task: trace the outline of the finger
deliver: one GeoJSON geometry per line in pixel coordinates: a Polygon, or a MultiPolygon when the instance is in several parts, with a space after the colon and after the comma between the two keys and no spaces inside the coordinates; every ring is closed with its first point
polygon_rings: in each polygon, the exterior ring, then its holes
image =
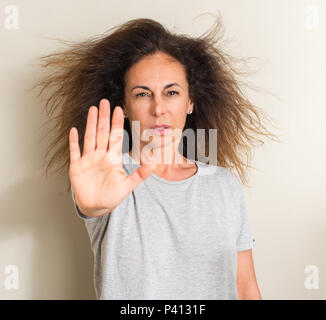
{"type": "Polygon", "coordinates": [[[114,154],[116,156],[120,158],[122,155],[123,135],[124,131],[123,133],[124,118],[122,109],[120,106],[116,106],[113,112],[112,122],[112,126],[110,131],[109,140],[109,148],[108,150],[110,154],[114,154]]]}
{"type": "Polygon", "coordinates": [[[84,138],[84,142],[83,155],[84,155],[89,152],[94,151],[96,143],[96,136],[97,116],[97,107],[93,106],[89,108],[85,133],[84,138]]]}
{"type": "Polygon", "coordinates": [[[79,144],[78,139],[78,130],[74,127],[72,127],[69,133],[69,140],[70,158],[70,164],[72,164],[78,161],[80,158],[81,157],[79,144]]]}
{"type": "Polygon", "coordinates": [[[99,115],[97,127],[96,145],[96,149],[99,149],[107,151],[108,142],[110,126],[110,104],[108,100],[103,98],[100,102],[99,111],[99,115]]]}

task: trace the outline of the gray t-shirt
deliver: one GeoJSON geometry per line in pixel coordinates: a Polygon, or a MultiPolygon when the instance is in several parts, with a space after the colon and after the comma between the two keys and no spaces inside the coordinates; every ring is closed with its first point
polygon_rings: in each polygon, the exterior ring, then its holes
{"type": "MultiPolygon", "coordinates": [[[[226,168],[192,160],[197,164],[197,172],[187,179],[176,181],[168,181],[153,173],[132,191],[116,209],[101,217],[96,218],[83,215],[76,205],[72,188],[72,197],[75,209],[79,217],[83,219],[89,235],[91,247],[94,255],[94,285],[97,299],[161,299],[167,300],[184,299],[238,299],[236,282],[237,260],[237,252],[254,248],[254,240],[251,234],[242,186],[237,176],[226,168]]],[[[124,172],[129,175],[140,166],[126,151],[122,156],[124,172]]]]}

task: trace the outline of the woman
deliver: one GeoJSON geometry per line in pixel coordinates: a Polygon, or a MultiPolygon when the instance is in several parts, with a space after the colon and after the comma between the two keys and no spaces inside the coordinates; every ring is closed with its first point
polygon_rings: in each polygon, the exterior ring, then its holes
{"type": "Polygon", "coordinates": [[[253,243],[240,180],[228,168],[235,167],[244,182],[246,166],[241,159],[241,151],[248,155],[255,138],[250,133],[274,137],[261,124],[262,113],[249,103],[243,95],[235,78],[236,73],[225,53],[215,45],[217,41],[212,34],[197,38],[173,34],[156,21],[149,19],[135,19],[118,26],[107,36],[77,44],[71,49],[44,57],[47,66],[59,68],[56,73],[39,83],[45,89],[52,86],[56,87],[46,104],[59,111],[55,126],[56,137],[51,148],[57,149],[49,165],[62,158],[68,166],[72,197],[78,216],[85,221],[94,255],[94,283],[97,299],[261,299],[255,275],[252,253],[253,243]],[[216,164],[208,164],[198,160],[198,153],[192,161],[187,158],[187,142],[181,143],[181,134],[187,129],[193,130],[196,150],[206,150],[210,142],[206,134],[201,143],[196,134],[199,128],[217,130],[216,164]],[[123,153],[124,141],[130,147],[123,153]],[[69,141],[64,139],[69,131],[69,141]],[[138,131],[133,128],[138,123],[138,131]]]}

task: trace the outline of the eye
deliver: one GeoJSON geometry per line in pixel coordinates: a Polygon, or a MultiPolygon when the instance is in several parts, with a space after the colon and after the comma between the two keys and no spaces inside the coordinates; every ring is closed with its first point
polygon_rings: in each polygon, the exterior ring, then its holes
{"type": "Polygon", "coordinates": [[[145,92],[141,92],[137,94],[134,96],[139,97],[144,97],[143,93],[144,94],[147,95],[147,93],[145,92]]]}
{"type": "Polygon", "coordinates": [[[170,91],[167,93],[176,93],[174,94],[172,95],[176,95],[180,94],[176,91],[170,91]]]}

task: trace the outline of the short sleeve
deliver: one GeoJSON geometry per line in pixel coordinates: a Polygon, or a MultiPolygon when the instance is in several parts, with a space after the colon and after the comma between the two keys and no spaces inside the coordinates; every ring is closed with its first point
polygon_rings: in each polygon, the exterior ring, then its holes
{"type": "Polygon", "coordinates": [[[233,177],[236,181],[235,180],[236,188],[235,193],[237,196],[236,198],[238,211],[236,216],[237,224],[236,247],[238,252],[246,250],[253,249],[255,245],[255,240],[252,235],[246,204],[245,200],[243,187],[236,175],[232,173],[233,177]]]}
{"type": "Polygon", "coordinates": [[[75,200],[74,192],[72,187],[71,185],[71,190],[72,198],[74,206],[75,212],[76,212],[78,217],[79,217],[83,220],[89,222],[96,222],[102,217],[90,217],[83,214],[78,207],[75,200]]]}
{"type": "Polygon", "coordinates": [[[240,192],[240,230],[237,241],[237,252],[247,250],[254,248],[255,242],[255,240],[252,235],[250,224],[245,201],[244,197],[244,193],[241,185],[240,192]]]}

